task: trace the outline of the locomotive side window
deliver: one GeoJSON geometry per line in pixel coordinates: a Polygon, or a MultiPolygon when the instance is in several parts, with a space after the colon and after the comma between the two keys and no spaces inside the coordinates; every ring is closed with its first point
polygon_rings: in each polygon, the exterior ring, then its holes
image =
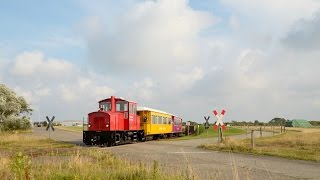
{"type": "Polygon", "coordinates": [[[167,124],[167,117],[164,117],[163,120],[163,124],[167,124]]]}
{"type": "Polygon", "coordinates": [[[133,104],[129,103],[129,114],[137,114],[137,109],[136,104],[133,104]]]}
{"type": "Polygon", "coordinates": [[[133,114],[137,114],[137,109],[136,104],[133,104],[133,114]]]}
{"type": "Polygon", "coordinates": [[[111,109],[111,103],[109,102],[101,102],[100,104],[100,108],[106,111],[110,111],[111,109]]]}
{"type": "Polygon", "coordinates": [[[125,101],[117,101],[116,104],[116,111],[127,111],[128,109],[128,103],[125,101]]]}

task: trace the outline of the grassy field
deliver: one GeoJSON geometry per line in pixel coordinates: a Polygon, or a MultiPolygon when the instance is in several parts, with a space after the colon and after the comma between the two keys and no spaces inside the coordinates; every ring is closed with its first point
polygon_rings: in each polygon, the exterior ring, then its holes
{"type": "Polygon", "coordinates": [[[82,132],[83,130],[83,126],[55,126],[55,128],[69,131],[78,132],[82,132]]]}
{"type": "Polygon", "coordinates": [[[165,174],[161,169],[158,162],[154,162],[152,167],[148,167],[140,163],[136,164],[128,161],[124,161],[117,158],[105,149],[97,148],[83,148],[70,144],[58,142],[47,139],[41,139],[30,136],[25,133],[16,133],[12,134],[6,133],[0,133],[0,175],[1,179],[185,179],[189,177],[165,174]]]}
{"type": "MultiPolygon", "coordinates": [[[[179,140],[185,140],[190,139],[205,138],[218,137],[218,131],[214,131],[212,127],[211,126],[208,130],[208,133],[204,128],[204,126],[200,126],[199,135],[195,134],[194,135],[184,136],[176,139],[179,140]]],[[[242,129],[238,128],[231,127],[227,127],[227,129],[223,131],[224,138],[225,137],[227,137],[233,135],[245,134],[246,131],[242,129]]]]}
{"type": "Polygon", "coordinates": [[[320,128],[287,128],[286,133],[271,137],[255,138],[255,148],[251,150],[251,143],[250,139],[236,140],[229,138],[222,144],[205,144],[200,146],[200,148],[225,151],[231,152],[250,153],[255,154],[276,156],[288,158],[293,159],[310,160],[311,161],[320,162],[320,128]]]}

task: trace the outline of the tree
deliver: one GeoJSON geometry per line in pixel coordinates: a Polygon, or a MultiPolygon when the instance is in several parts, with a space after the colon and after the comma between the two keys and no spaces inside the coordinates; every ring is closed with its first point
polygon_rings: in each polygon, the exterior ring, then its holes
{"type": "Polygon", "coordinates": [[[311,125],[316,126],[320,126],[320,121],[309,121],[311,125]]]}
{"type": "Polygon", "coordinates": [[[285,125],[286,123],[286,119],[282,118],[281,118],[275,117],[277,118],[274,118],[270,121],[269,122],[270,125],[285,125]]]}
{"type": "Polygon", "coordinates": [[[0,84],[0,130],[3,131],[24,129],[28,129],[31,127],[30,118],[30,117],[32,110],[29,105],[23,97],[19,96],[13,91],[5,86],[4,84],[0,84]]]}

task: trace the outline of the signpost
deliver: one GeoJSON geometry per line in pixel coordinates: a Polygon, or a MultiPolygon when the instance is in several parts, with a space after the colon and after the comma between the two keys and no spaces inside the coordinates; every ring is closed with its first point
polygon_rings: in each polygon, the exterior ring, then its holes
{"type": "Polygon", "coordinates": [[[206,122],[205,123],[205,127],[207,136],[208,136],[209,122],[208,122],[210,118],[210,116],[206,117],[205,115],[204,118],[206,122]]]}
{"type": "Polygon", "coordinates": [[[218,128],[218,143],[221,143],[222,141],[223,134],[222,131],[223,130],[226,128],[222,121],[222,119],[226,111],[224,110],[223,109],[221,113],[219,116],[216,110],[213,111],[213,112],[215,116],[217,119],[217,121],[213,127],[214,130],[217,130],[218,128]]]}
{"type": "Polygon", "coordinates": [[[51,121],[47,115],[46,118],[48,122],[46,130],[47,132],[49,129],[49,140],[50,138],[50,128],[51,128],[53,132],[55,130],[53,126],[53,123],[52,123],[55,118],[55,117],[54,115],[51,119],[51,121]]]}

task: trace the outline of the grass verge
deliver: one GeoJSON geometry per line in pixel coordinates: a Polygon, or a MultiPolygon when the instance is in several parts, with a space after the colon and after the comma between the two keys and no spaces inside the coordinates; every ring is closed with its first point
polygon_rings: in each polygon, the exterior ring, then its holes
{"type": "MultiPolygon", "coordinates": [[[[197,134],[193,135],[185,136],[174,139],[177,140],[185,140],[192,139],[207,138],[218,137],[218,131],[214,131],[213,128],[209,128],[208,131],[208,133],[206,130],[202,129],[201,128],[205,128],[201,126],[200,125],[200,132],[201,132],[198,136],[197,134]]],[[[238,128],[231,127],[227,127],[223,132],[224,137],[230,136],[233,135],[245,134],[246,132],[245,130],[238,128]]]]}
{"type": "Polygon", "coordinates": [[[58,142],[52,140],[35,138],[24,133],[0,133],[0,177],[3,179],[184,179],[184,177],[165,174],[156,161],[152,167],[148,167],[141,163],[133,163],[119,159],[105,149],[97,148],[83,148],[70,144],[58,142]]]}
{"type": "Polygon", "coordinates": [[[223,144],[205,144],[198,146],[201,148],[215,150],[233,152],[247,153],[263,155],[268,155],[282,157],[292,159],[308,160],[311,161],[320,162],[320,129],[304,129],[300,130],[294,129],[288,131],[284,134],[271,137],[255,138],[255,148],[251,149],[251,139],[236,140],[229,138],[225,140],[223,144]]]}
{"type": "Polygon", "coordinates": [[[81,132],[82,134],[83,130],[83,126],[55,126],[55,128],[69,131],[77,132],[81,132]]]}

